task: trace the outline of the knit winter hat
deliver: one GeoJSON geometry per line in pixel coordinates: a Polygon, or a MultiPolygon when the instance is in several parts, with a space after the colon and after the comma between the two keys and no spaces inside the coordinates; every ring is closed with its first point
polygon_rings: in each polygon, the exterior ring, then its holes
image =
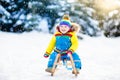
{"type": "Polygon", "coordinates": [[[70,18],[68,15],[64,15],[62,19],[63,20],[61,20],[59,25],[62,26],[60,25],[65,25],[69,27],[71,27],[71,23],[70,18]]]}

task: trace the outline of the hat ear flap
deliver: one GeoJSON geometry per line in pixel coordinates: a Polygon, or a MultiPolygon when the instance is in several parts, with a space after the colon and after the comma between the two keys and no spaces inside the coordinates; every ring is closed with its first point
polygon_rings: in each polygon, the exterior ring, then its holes
{"type": "Polygon", "coordinates": [[[71,26],[71,31],[75,31],[75,30],[72,24],[71,26]]]}
{"type": "Polygon", "coordinates": [[[60,31],[59,26],[56,26],[56,29],[59,33],[60,31]]]}

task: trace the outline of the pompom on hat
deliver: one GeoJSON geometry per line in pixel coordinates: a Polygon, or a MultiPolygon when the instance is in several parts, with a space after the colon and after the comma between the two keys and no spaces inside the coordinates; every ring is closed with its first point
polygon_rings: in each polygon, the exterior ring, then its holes
{"type": "Polygon", "coordinates": [[[69,15],[64,15],[62,19],[59,24],[60,26],[65,25],[71,28],[71,23],[69,15]]]}

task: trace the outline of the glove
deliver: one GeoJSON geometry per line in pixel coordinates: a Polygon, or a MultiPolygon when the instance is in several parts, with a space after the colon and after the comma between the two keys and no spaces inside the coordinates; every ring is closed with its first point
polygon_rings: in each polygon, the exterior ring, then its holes
{"type": "Polygon", "coordinates": [[[72,54],[72,52],[73,51],[69,50],[65,53],[70,54],[72,54]]]}
{"type": "Polygon", "coordinates": [[[46,58],[50,57],[48,56],[50,55],[45,53],[44,56],[46,58]]]}

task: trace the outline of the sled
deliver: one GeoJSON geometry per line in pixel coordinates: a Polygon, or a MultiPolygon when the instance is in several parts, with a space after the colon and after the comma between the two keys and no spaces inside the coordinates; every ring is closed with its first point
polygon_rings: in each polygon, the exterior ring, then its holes
{"type": "MultiPolygon", "coordinates": [[[[52,67],[51,76],[54,76],[54,75],[57,65],[60,65],[61,58],[60,57],[61,57],[61,54],[57,54],[54,64],[53,64],[53,68],[52,67]]],[[[71,64],[66,64],[66,65],[71,65],[76,77],[78,75],[77,70],[76,71],[75,64],[74,64],[73,58],[71,54],[69,54],[69,57],[70,57],[70,62],[71,62],[71,64]]],[[[66,60],[67,61],[67,60],[66,60]]],[[[67,62],[66,63],[67,63],[67,62]]]]}

